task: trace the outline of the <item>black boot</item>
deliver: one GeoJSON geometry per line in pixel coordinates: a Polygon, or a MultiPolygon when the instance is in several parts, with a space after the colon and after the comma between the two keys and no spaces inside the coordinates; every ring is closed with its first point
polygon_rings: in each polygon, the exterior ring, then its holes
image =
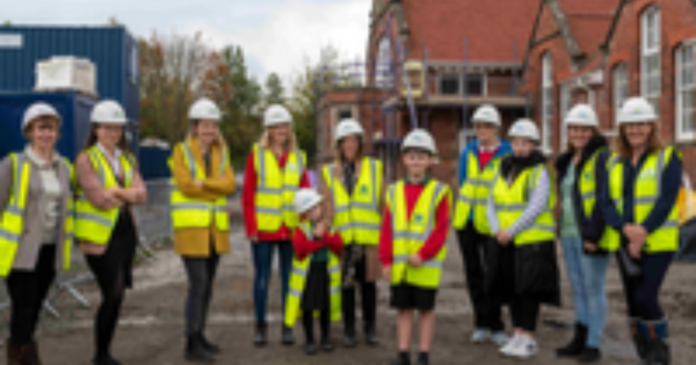
{"type": "Polygon", "coordinates": [[[294,344],[294,340],[292,328],[288,327],[284,325],[282,329],[282,344],[286,346],[290,346],[294,344]]]}
{"type": "Polygon", "coordinates": [[[375,325],[371,324],[369,325],[368,325],[365,331],[366,343],[370,346],[374,347],[378,345],[379,345],[379,340],[377,336],[376,331],[375,325]]]}
{"type": "Polygon", "coordinates": [[[208,340],[204,334],[201,334],[200,340],[202,345],[205,350],[214,355],[218,355],[221,351],[220,347],[216,344],[213,343],[208,340]]]}
{"type": "Polygon", "coordinates": [[[256,330],[254,338],[254,345],[258,347],[265,346],[267,343],[267,325],[264,323],[258,323],[256,326],[256,330]]]}
{"type": "Polygon", "coordinates": [[[389,364],[391,365],[411,365],[410,356],[411,355],[407,352],[400,352],[402,353],[398,353],[397,357],[394,361],[389,364]]]}
{"type": "Polygon", "coordinates": [[[647,343],[647,364],[652,365],[671,365],[671,353],[669,344],[663,339],[656,338],[654,339],[649,339],[647,343]]]}
{"type": "Polygon", "coordinates": [[[22,365],[26,362],[24,361],[26,351],[23,347],[17,346],[9,339],[6,342],[6,363],[9,365],[22,365]]]}
{"type": "Polygon", "coordinates": [[[335,349],[334,348],[329,336],[327,335],[323,335],[321,341],[321,345],[322,351],[327,352],[331,352],[335,349]]]}
{"type": "Polygon", "coordinates": [[[32,365],[42,365],[42,361],[41,361],[39,353],[38,344],[34,341],[28,346],[27,353],[28,358],[29,356],[30,362],[28,362],[32,365]]]}
{"type": "Polygon", "coordinates": [[[93,360],[93,364],[96,365],[120,365],[122,364],[109,355],[106,355],[97,357],[93,360]]]}
{"type": "Polygon", "coordinates": [[[587,347],[586,347],[582,353],[578,356],[578,361],[581,363],[592,363],[597,362],[601,360],[602,356],[601,352],[599,348],[587,347]]]}
{"type": "Polygon", "coordinates": [[[316,343],[312,341],[313,342],[307,342],[305,345],[305,351],[307,355],[314,355],[317,353],[318,349],[316,343]]]}
{"type": "Polygon", "coordinates": [[[355,331],[354,327],[353,329],[346,328],[343,341],[344,347],[349,348],[354,348],[357,344],[355,331]]]}
{"type": "Polygon", "coordinates": [[[187,361],[191,362],[200,363],[211,363],[215,362],[215,360],[211,353],[204,348],[200,334],[196,334],[188,336],[187,346],[185,356],[187,361]]]}
{"type": "Polygon", "coordinates": [[[588,333],[588,328],[584,325],[580,323],[576,323],[574,336],[570,343],[565,347],[560,348],[556,350],[556,355],[559,357],[573,357],[578,356],[585,350],[588,333]]]}

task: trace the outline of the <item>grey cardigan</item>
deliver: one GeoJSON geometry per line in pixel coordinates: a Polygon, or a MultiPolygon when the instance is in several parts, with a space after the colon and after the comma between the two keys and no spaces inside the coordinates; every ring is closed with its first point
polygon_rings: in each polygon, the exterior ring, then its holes
{"type": "MultiPolygon", "coordinates": [[[[40,174],[36,172],[37,166],[25,155],[25,159],[32,167],[24,216],[24,229],[21,235],[16,256],[13,265],[13,269],[34,271],[40,250],[44,243],[43,241],[44,219],[43,208],[46,204],[44,200],[44,190],[40,174]]],[[[57,172],[63,194],[57,226],[59,231],[56,247],[56,268],[60,271],[63,264],[63,252],[66,237],[63,227],[67,215],[68,199],[73,199],[70,178],[70,167],[61,159],[57,172]]],[[[11,199],[13,175],[12,159],[8,156],[0,164],[0,212],[4,212],[11,199]]]]}

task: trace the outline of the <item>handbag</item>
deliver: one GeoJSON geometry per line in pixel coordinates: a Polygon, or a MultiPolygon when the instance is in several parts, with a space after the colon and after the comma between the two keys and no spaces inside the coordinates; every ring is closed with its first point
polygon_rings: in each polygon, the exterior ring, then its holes
{"type": "Polygon", "coordinates": [[[628,277],[635,278],[640,278],[642,275],[642,269],[636,260],[632,257],[628,251],[627,246],[623,245],[618,249],[617,255],[619,262],[620,260],[621,267],[623,267],[625,273],[628,277]]]}

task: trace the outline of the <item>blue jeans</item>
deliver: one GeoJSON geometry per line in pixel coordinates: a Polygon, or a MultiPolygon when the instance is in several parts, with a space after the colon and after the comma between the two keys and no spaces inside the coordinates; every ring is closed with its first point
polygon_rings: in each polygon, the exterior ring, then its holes
{"type": "Polygon", "coordinates": [[[256,320],[258,324],[266,324],[266,315],[268,296],[268,290],[272,269],[274,248],[277,247],[279,252],[282,304],[282,314],[285,315],[285,303],[289,285],[289,279],[292,267],[293,251],[292,243],[289,241],[261,241],[251,244],[255,271],[254,284],[254,301],[256,320]]]}
{"type": "Polygon", "coordinates": [[[582,238],[562,238],[563,249],[566,262],[567,272],[572,289],[576,321],[588,327],[588,336],[586,345],[590,347],[599,347],[607,317],[607,300],[605,282],[606,275],[610,261],[610,255],[589,255],[584,253],[582,238]]]}

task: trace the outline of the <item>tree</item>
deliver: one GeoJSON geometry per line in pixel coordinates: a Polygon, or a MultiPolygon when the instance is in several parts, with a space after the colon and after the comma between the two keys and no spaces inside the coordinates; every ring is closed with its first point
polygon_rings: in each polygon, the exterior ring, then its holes
{"type": "Polygon", "coordinates": [[[266,106],[274,104],[285,104],[285,91],[283,86],[282,81],[279,76],[275,73],[271,73],[267,78],[265,84],[265,92],[264,101],[266,106]]]}

